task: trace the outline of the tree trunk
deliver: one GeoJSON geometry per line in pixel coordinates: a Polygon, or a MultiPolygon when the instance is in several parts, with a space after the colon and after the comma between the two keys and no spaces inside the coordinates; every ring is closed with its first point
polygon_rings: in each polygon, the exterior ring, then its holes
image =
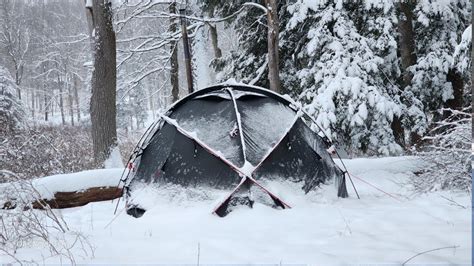
{"type": "Polygon", "coordinates": [[[154,103],[155,98],[153,94],[153,87],[149,82],[146,87],[147,87],[148,95],[148,97],[150,109],[152,111],[152,115],[153,119],[154,120],[156,116],[155,105],[155,101],[154,103]]]}
{"type": "Polygon", "coordinates": [[[45,121],[48,121],[48,115],[49,117],[48,111],[49,105],[46,91],[45,90],[46,88],[47,87],[43,86],[44,90],[43,92],[44,102],[44,115],[45,121]]]}
{"type": "Polygon", "coordinates": [[[222,52],[218,44],[218,36],[216,26],[212,25],[209,23],[208,23],[210,35],[214,53],[214,59],[221,58],[222,56],[222,52]]]}
{"type": "Polygon", "coordinates": [[[278,93],[281,93],[279,71],[279,39],[279,21],[276,0],[264,0],[267,8],[267,23],[268,29],[267,34],[268,56],[268,64],[269,72],[268,77],[270,85],[270,89],[278,93]]]}
{"type": "MultiPolygon", "coordinates": [[[[171,56],[170,61],[171,65],[170,74],[170,80],[172,88],[172,99],[174,103],[179,99],[179,73],[178,56],[177,52],[178,50],[178,46],[176,41],[170,41],[170,48],[171,56]]],[[[176,18],[170,18],[169,32],[172,33],[176,31],[177,27],[176,18]]],[[[169,7],[169,12],[172,14],[176,14],[176,2],[172,2],[169,7]]]]}
{"type": "Polygon", "coordinates": [[[187,30],[187,22],[186,18],[185,9],[180,9],[179,12],[180,12],[181,28],[183,42],[183,46],[185,61],[186,76],[187,78],[188,93],[190,94],[194,91],[193,84],[192,68],[191,61],[191,54],[188,37],[187,30]]]}
{"type": "Polygon", "coordinates": [[[74,117],[73,102],[73,97],[72,92],[71,85],[68,79],[66,79],[67,88],[68,96],[69,113],[70,115],[71,125],[74,126],[74,117]]]}
{"type": "Polygon", "coordinates": [[[38,108],[38,114],[41,115],[39,114],[43,113],[43,101],[41,91],[36,93],[36,104],[38,108]]]}
{"type": "Polygon", "coordinates": [[[81,117],[80,105],[78,93],[78,87],[77,78],[75,74],[73,76],[73,81],[74,99],[76,104],[76,108],[77,118],[78,123],[80,123],[81,117]]]}
{"type": "MultiPolygon", "coordinates": [[[[410,85],[413,75],[408,69],[408,68],[416,63],[415,44],[413,25],[413,11],[415,3],[407,1],[401,1],[399,4],[399,20],[398,24],[399,40],[398,40],[401,58],[401,67],[403,83],[401,88],[403,91],[405,87],[410,85]]],[[[405,139],[405,130],[402,124],[402,117],[397,117],[395,116],[392,122],[392,129],[395,140],[400,146],[404,147],[406,146],[405,139]]],[[[421,138],[416,132],[411,132],[410,137],[412,145],[418,142],[421,138]]]]}
{"type": "Polygon", "coordinates": [[[92,1],[92,8],[88,8],[87,14],[93,17],[87,20],[93,22],[93,32],[92,36],[94,43],[94,67],[92,75],[92,92],[90,104],[90,112],[91,118],[94,159],[96,163],[103,164],[117,144],[116,119],[116,40],[112,22],[112,14],[111,3],[107,0],[92,1]]]}
{"type": "Polygon", "coordinates": [[[35,91],[33,87],[31,90],[31,107],[32,117],[34,121],[36,119],[34,119],[35,117],[35,91]]]}
{"type": "Polygon", "coordinates": [[[399,34],[399,42],[401,61],[401,68],[403,79],[403,88],[410,85],[413,75],[408,69],[411,66],[415,64],[417,60],[415,50],[415,39],[413,25],[413,15],[414,3],[407,1],[402,1],[399,3],[400,7],[400,13],[398,26],[399,34]]]}
{"type": "Polygon", "coordinates": [[[61,81],[59,74],[57,76],[57,80],[59,88],[59,103],[60,113],[61,117],[62,125],[65,125],[66,124],[65,119],[64,109],[63,92],[63,88],[64,82],[61,81]]]}
{"type": "Polygon", "coordinates": [[[17,91],[19,100],[21,100],[22,99],[21,94],[20,83],[21,85],[21,78],[20,69],[22,69],[22,67],[19,67],[16,61],[17,60],[14,60],[15,74],[15,82],[17,86],[17,91]]]}
{"type": "Polygon", "coordinates": [[[446,103],[445,106],[452,109],[456,110],[460,110],[462,108],[463,104],[463,94],[464,82],[461,73],[454,68],[453,68],[448,71],[447,78],[447,82],[451,82],[453,91],[453,99],[449,99],[446,103]]]}
{"type": "MultiPolygon", "coordinates": [[[[122,196],[122,189],[117,187],[93,187],[81,191],[69,192],[55,192],[53,199],[47,199],[37,200],[31,203],[34,209],[43,209],[47,205],[53,209],[59,209],[77,207],[85,205],[91,202],[95,202],[111,200],[118,198],[122,196]]],[[[12,209],[16,208],[15,204],[9,201],[3,203],[2,209],[12,209]]]]}

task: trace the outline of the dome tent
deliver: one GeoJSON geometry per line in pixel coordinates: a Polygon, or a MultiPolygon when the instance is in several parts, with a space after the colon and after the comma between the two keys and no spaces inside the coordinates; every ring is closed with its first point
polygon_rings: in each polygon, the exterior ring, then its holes
{"type": "Polygon", "coordinates": [[[196,91],[172,105],[157,121],[150,126],[137,145],[129,160],[129,170],[123,178],[125,193],[127,200],[127,213],[136,217],[140,216],[146,211],[136,203],[130,202],[136,187],[145,186],[151,183],[171,183],[186,186],[200,186],[232,190],[231,194],[213,211],[220,216],[225,216],[230,210],[229,206],[240,204],[252,205],[254,201],[250,194],[259,194],[268,199],[270,205],[287,209],[288,205],[261,185],[260,180],[285,179],[297,182],[303,181],[303,191],[308,192],[318,186],[332,181],[336,185],[339,197],[347,197],[344,172],[336,165],[327,151],[328,142],[309,128],[310,118],[291,100],[266,89],[241,84],[237,85],[222,84],[196,91]]]}

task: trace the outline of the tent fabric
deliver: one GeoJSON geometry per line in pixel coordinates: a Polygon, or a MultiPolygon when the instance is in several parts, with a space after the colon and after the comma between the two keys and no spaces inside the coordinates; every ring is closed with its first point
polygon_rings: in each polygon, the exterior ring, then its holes
{"type": "Polygon", "coordinates": [[[304,183],[302,188],[306,193],[322,184],[334,181],[338,189],[338,196],[347,197],[344,173],[334,162],[326,150],[328,147],[321,137],[311,129],[301,117],[296,105],[289,100],[273,92],[257,87],[241,85],[220,85],[201,90],[189,95],[176,103],[166,112],[161,120],[154,123],[148,133],[135,149],[130,161],[134,166],[134,170],[129,172],[125,179],[126,194],[131,195],[136,184],[171,183],[187,186],[206,186],[222,189],[232,189],[240,183],[244,173],[256,180],[267,179],[285,179],[304,183]]]}
{"type": "Polygon", "coordinates": [[[237,121],[232,102],[221,98],[206,98],[202,99],[193,99],[178,109],[170,115],[170,118],[175,119],[178,124],[189,132],[195,132],[198,138],[215,150],[220,152],[233,163],[239,167],[243,166],[244,162],[242,147],[240,140],[237,136],[230,134],[237,126],[237,121]]]}

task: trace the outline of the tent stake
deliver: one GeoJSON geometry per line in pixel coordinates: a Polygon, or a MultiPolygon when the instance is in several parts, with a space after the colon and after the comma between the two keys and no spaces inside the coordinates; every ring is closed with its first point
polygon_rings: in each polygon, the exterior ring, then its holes
{"type": "Polygon", "coordinates": [[[359,200],[360,198],[360,197],[357,190],[349,173],[347,168],[342,159],[337,151],[337,149],[335,149],[335,152],[337,156],[341,162],[342,166],[343,165],[345,172],[344,174],[347,174],[348,177],[356,194],[359,200]]]}

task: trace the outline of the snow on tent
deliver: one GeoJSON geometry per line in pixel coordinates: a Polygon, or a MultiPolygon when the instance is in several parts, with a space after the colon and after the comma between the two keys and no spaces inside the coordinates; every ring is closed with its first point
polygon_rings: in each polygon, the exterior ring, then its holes
{"type": "Polygon", "coordinates": [[[124,174],[123,180],[127,202],[127,213],[136,217],[142,216],[145,211],[144,207],[133,201],[135,193],[140,193],[140,188],[146,186],[170,183],[188,187],[207,187],[228,190],[230,194],[213,212],[222,217],[231,211],[230,207],[242,204],[252,207],[255,200],[279,208],[286,208],[290,206],[261,185],[261,180],[273,180],[284,179],[302,183],[304,192],[308,192],[323,184],[332,182],[336,185],[338,197],[347,197],[344,172],[336,165],[327,151],[329,144],[327,138],[323,138],[310,129],[311,120],[291,99],[262,88],[244,85],[218,85],[194,92],[173,105],[150,126],[137,145],[128,164],[131,170],[124,174]]]}

